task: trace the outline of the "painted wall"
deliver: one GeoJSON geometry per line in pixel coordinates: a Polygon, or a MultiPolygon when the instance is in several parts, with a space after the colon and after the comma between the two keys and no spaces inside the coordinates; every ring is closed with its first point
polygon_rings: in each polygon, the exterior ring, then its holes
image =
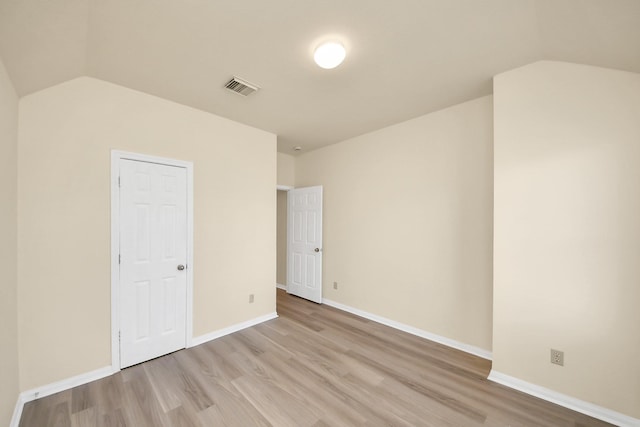
{"type": "Polygon", "coordinates": [[[289,186],[293,187],[295,184],[295,158],[290,155],[277,152],[277,184],[280,185],[289,186]]]}
{"type": "Polygon", "coordinates": [[[17,258],[16,254],[17,242],[17,158],[18,99],[3,62],[0,58],[0,194],[2,198],[0,205],[0,269],[2,276],[0,283],[0,340],[2,347],[0,354],[0,426],[9,424],[19,393],[18,361],[17,294],[17,258]]]}
{"type": "Polygon", "coordinates": [[[555,62],[540,62],[496,76],[494,80],[495,126],[495,213],[493,370],[635,417],[640,418],[640,234],[640,75],[593,67],[555,62]],[[565,352],[565,367],[551,365],[549,354],[551,347],[565,352]]]}
{"type": "Polygon", "coordinates": [[[324,185],[324,244],[323,293],[326,298],[485,350],[491,350],[492,314],[492,137],[492,99],[490,95],[296,157],[296,186],[324,185]],[[338,291],[331,285],[338,281],[338,291]]]}
{"type": "Polygon", "coordinates": [[[194,335],[198,336],[275,311],[276,219],[276,139],[274,135],[187,107],[91,78],[79,78],[22,98],[20,102],[19,169],[19,222],[18,249],[20,362],[21,390],[28,389],[110,365],[110,149],[116,149],[185,160],[194,162],[195,263],[194,268],[194,335]],[[248,304],[249,293],[255,293],[255,303],[248,304]]]}
{"type": "Polygon", "coordinates": [[[286,269],[287,261],[286,263],[287,251],[287,191],[277,191],[277,264],[276,279],[278,284],[286,285],[286,269]]]}

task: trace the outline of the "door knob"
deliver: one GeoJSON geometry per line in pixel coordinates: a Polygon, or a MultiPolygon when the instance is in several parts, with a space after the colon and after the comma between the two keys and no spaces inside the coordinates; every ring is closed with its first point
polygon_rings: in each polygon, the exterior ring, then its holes
{"type": "Polygon", "coordinates": [[[315,252],[319,252],[321,250],[319,248],[315,248],[314,250],[315,252]]]}
{"type": "Polygon", "coordinates": [[[177,266],[177,270],[181,271],[185,269],[185,266],[181,264],[177,266]]]}

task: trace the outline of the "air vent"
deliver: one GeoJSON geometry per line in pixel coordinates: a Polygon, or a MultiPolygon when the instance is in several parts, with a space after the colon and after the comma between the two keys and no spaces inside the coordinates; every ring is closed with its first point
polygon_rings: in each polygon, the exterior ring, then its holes
{"type": "Polygon", "coordinates": [[[237,77],[233,77],[227,84],[226,82],[225,88],[226,88],[233,92],[243,96],[247,96],[260,89],[259,87],[237,77]]]}

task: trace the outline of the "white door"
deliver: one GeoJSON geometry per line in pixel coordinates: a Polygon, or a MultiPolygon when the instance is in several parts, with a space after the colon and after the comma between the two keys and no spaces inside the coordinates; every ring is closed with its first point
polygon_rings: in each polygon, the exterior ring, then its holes
{"type": "Polygon", "coordinates": [[[121,369],[186,347],[186,333],[187,277],[186,273],[187,247],[187,184],[185,168],[139,161],[120,159],[120,353],[121,369]]]}
{"type": "Polygon", "coordinates": [[[322,208],[323,198],[322,186],[317,186],[290,190],[287,195],[288,205],[287,226],[287,292],[318,303],[322,303],[322,208]]]}

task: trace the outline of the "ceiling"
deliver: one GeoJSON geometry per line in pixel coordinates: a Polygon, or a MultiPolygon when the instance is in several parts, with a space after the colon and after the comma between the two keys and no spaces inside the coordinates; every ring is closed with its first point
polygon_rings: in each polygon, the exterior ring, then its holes
{"type": "Polygon", "coordinates": [[[20,97],[85,74],[203,110],[278,134],[278,151],[294,155],[293,146],[300,145],[304,152],[491,93],[493,75],[541,59],[560,60],[640,72],[640,0],[240,0],[0,0],[0,54],[20,97]],[[312,49],[328,37],[342,40],[348,51],[345,63],[333,70],[323,70],[312,62],[312,49]],[[245,98],[225,90],[222,86],[234,75],[259,85],[263,89],[245,98]]]}

